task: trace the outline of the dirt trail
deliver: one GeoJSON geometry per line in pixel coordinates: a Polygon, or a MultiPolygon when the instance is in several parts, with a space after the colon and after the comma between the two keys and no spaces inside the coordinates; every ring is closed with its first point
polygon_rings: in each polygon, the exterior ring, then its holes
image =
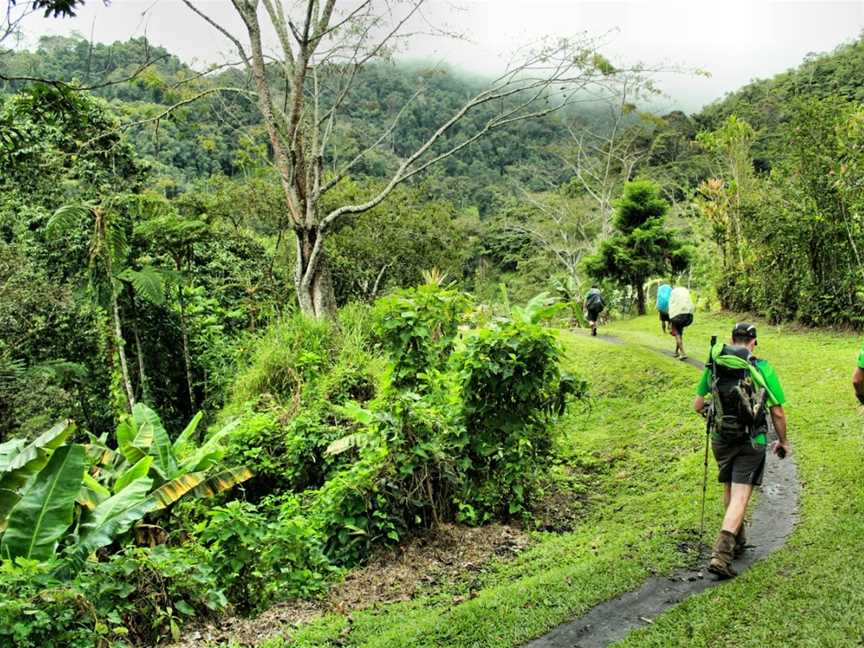
{"type": "MultiPolygon", "coordinates": [[[[680,570],[670,576],[649,578],[640,588],[598,605],[580,617],[527,644],[524,648],[591,648],[607,646],[626,637],[632,630],[652,622],[659,615],[692,595],[729,581],[720,581],[698,570],[680,570]]],[[[781,548],[797,523],[800,487],[795,463],[792,459],[780,460],[769,454],[764,482],[748,528],[748,540],[752,547],[734,564],[740,575],[755,563],[781,548]]],[[[607,342],[624,345],[624,340],[611,336],[597,336],[607,342]]],[[[688,357],[687,363],[701,370],[704,364],[688,357]]],[[[653,349],[671,357],[671,352],[653,349]]]]}

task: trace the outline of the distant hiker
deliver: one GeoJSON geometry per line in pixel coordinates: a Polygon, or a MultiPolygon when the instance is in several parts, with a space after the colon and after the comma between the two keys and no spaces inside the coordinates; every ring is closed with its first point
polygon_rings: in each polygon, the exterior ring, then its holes
{"type": "Polygon", "coordinates": [[[754,325],[745,322],[736,324],[732,332],[731,346],[719,342],[710,351],[709,361],[698,385],[694,408],[701,414],[705,407],[710,419],[712,448],[719,470],[718,481],[724,485],[725,514],[722,527],[714,546],[708,569],[712,573],[725,578],[737,575],[731,562],[742,555],[746,547],[744,518],[753,487],[761,484],[766,460],[766,448],[769,430],[776,430],[777,440],[772,445],[772,450],[781,460],[792,452],[786,434],[786,422],[783,406],[785,398],[780,382],[772,366],[765,360],[757,358],[752,354],[757,344],[757,333],[754,325]],[[704,398],[711,394],[709,404],[704,398]]]}
{"type": "Polygon", "coordinates": [[[586,293],[585,304],[586,318],[591,329],[591,336],[597,336],[597,322],[601,313],[605,307],[605,304],[601,292],[595,285],[586,293]]]}
{"type": "Polygon", "coordinates": [[[661,324],[661,329],[664,334],[667,332],[667,325],[670,321],[669,314],[669,304],[672,287],[668,284],[663,284],[659,286],[657,293],[656,306],[661,324]]]}
{"type": "Polygon", "coordinates": [[[683,287],[676,287],[670,291],[668,311],[670,329],[670,333],[674,336],[676,343],[676,347],[674,355],[682,361],[688,359],[683,344],[683,336],[684,328],[692,324],[693,320],[694,306],[688,289],[683,287]]]}
{"type": "Polygon", "coordinates": [[[857,399],[860,404],[864,405],[864,348],[863,346],[858,356],[856,369],[853,374],[853,381],[852,379],[855,394],[857,399]]]}

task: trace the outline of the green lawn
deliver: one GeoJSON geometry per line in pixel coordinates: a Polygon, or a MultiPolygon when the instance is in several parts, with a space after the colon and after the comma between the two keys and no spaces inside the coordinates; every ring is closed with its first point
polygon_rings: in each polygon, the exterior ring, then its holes
{"type": "MultiPolygon", "coordinates": [[[[788,397],[789,430],[802,483],[802,520],[786,547],[724,587],[716,588],[694,598],[656,620],[655,624],[634,634],[619,645],[636,646],[859,646],[864,639],[864,588],[856,556],[864,541],[864,471],[861,420],[849,383],[860,341],[848,334],[797,331],[791,328],[759,325],[759,354],[773,361],[788,397]]],[[[733,323],[731,318],[701,317],[687,332],[688,352],[697,357],[705,356],[711,332],[727,337],[733,323]]],[[[649,317],[618,323],[608,331],[640,344],[673,346],[669,340],[657,342],[655,321],[649,317]]]]}
{"type": "MultiPolygon", "coordinates": [[[[583,502],[582,521],[572,533],[535,533],[535,544],[513,561],[494,564],[480,577],[482,586],[475,598],[456,604],[453,588],[404,603],[387,605],[353,614],[353,623],[335,614],[298,631],[291,642],[274,642],[269,645],[324,646],[328,645],[353,646],[517,646],[617,594],[636,587],[654,571],[668,572],[694,558],[678,549],[680,543],[693,540],[698,523],[701,476],[702,420],[688,411],[697,374],[693,368],[638,347],[618,346],[582,336],[564,335],[569,366],[591,381],[591,400],[576,404],[560,428],[558,473],[569,473],[574,497],[583,502]]],[[[716,491],[711,490],[712,525],[720,518],[716,491]]]]}

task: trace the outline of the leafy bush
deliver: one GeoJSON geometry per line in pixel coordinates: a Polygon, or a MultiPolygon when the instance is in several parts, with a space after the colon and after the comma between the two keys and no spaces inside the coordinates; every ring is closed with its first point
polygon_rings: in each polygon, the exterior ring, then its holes
{"type": "Polygon", "coordinates": [[[377,302],[374,309],[374,329],[393,363],[391,381],[396,388],[407,387],[419,388],[426,380],[430,371],[443,369],[451,352],[461,319],[470,303],[466,295],[456,291],[442,288],[436,285],[428,284],[418,288],[402,290],[377,302]]]}
{"type": "Polygon", "coordinates": [[[507,516],[526,512],[532,486],[549,462],[552,448],[551,423],[565,408],[567,395],[583,393],[584,383],[569,375],[561,375],[558,366],[560,350],[552,333],[537,324],[519,320],[498,322],[477,332],[467,340],[465,349],[457,358],[466,437],[467,487],[461,503],[463,519],[473,522],[484,522],[496,516],[507,516]]]}
{"type": "MultiPolygon", "coordinates": [[[[50,567],[35,561],[22,560],[16,564],[11,561],[0,562],[0,645],[24,648],[44,648],[91,647],[98,641],[101,629],[106,634],[110,631],[107,624],[100,620],[82,592],[69,583],[60,583],[50,575],[50,567]]],[[[124,629],[113,635],[126,635],[124,629]]]]}
{"type": "Polygon", "coordinates": [[[184,620],[215,614],[225,609],[227,602],[210,567],[210,556],[200,546],[190,545],[182,547],[129,548],[106,562],[91,563],[72,581],[59,581],[52,573],[52,565],[23,559],[0,562],[0,645],[12,645],[23,648],[58,648],[104,646],[151,645],[163,639],[178,638],[184,620]]]}
{"type": "Polygon", "coordinates": [[[221,585],[241,612],[261,609],[278,598],[307,597],[318,593],[333,568],[323,552],[324,541],[320,534],[301,513],[297,498],[290,496],[280,503],[269,502],[260,509],[248,502],[235,501],[208,510],[208,521],[201,526],[199,538],[212,554],[212,565],[221,585]]]}

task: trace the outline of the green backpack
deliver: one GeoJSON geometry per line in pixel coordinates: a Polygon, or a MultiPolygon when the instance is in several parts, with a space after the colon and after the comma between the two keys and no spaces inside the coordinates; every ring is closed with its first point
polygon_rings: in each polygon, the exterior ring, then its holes
{"type": "Polygon", "coordinates": [[[723,345],[718,351],[712,350],[710,365],[711,373],[710,385],[714,410],[714,427],[719,436],[734,441],[751,438],[767,426],[767,390],[756,366],[756,359],[746,348],[723,345]]]}

